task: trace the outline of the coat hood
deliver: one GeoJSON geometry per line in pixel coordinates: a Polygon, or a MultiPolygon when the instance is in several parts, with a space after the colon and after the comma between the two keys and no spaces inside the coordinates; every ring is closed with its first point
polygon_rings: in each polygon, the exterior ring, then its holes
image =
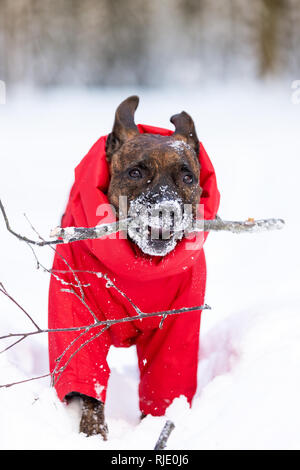
{"type": "MultiPolygon", "coordinates": [[[[184,238],[178,242],[173,251],[163,257],[157,256],[152,257],[142,253],[134,243],[127,239],[122,239],[119,234],[95,240],[88,240],[74,243],[84,243],[87,249],[103,263],[109,270],[127,278],[136,278],[140,276],[145,280],[149,280],[181,273],[192,266],[197,261],[207,234],[205,233],[188,240],[184,238]],[[193,243],[193,250],[188,249],[190,243],[193,243]]],[[[105,145],[107,136],[102,136],[93,146],[75,170],[75,181],[71,191],[68,206],[62,220],[62,226],[81,226],[92,227],[102,223],[112,222],[116,220],[114,213],[110,208],[107,194],[110,178],[108,164],[106,160],[105,145]],[[107,205],[107,211],[104,216],[99,217],[99,205],[107,205]]],[[[204,219],[213,219],[217,213],[220,197],[217,185],[214,169],[202,144],[200,142],[199,159],[201,165],[200,176],[200,185],[202,189],[200,204],[204,204],[204,219]]],[[[173,135],[173,131],[146,125],[138,125],[139,133],[159,134],[165,136],[173,135]]]]}

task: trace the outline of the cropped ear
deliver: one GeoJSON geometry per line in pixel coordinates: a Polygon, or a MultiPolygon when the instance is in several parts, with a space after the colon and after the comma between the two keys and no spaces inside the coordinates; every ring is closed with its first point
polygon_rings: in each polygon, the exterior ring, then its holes
{"type": "Polygon", "coordinates": [[[113,154],[122,146],[124,142],[130,139],[139,134],[139,131],[134,121],[134,114],[139,102],[139,96],[130,96],[119,105],[116,111],[115,115],[115,119],[113,127],[112,132],[108,135],[106,143],[106,149],[107,160],[110,162],[113,154]]]}
{"type": "Polygon", "coordinates": [[[199,141],[196,132],[194,122],[190,115],[184,111],[179,114],[173,115],[170,119],[171,123],[174,123],[175,129],[173,136],[179,140],[182,140],[192,147],[195,150],[197,157],[199,153],[199,141]]]}

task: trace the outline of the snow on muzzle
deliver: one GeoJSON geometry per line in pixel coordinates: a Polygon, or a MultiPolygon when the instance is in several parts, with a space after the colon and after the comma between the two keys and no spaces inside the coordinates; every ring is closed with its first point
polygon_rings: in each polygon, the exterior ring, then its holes
{"type": "Polygon", "coordinates": [[[128,228],[129,235],[145,253],[153,255],[164,255],[171,251],[175,246],[177,241],[181,238],[190,225],[191,221],[191,215],[192,211],[184,204],[180,198],[172,199],[164,198],[152,204],[144,194],[130,203],[128,215],[133,219],[128,228]]]}

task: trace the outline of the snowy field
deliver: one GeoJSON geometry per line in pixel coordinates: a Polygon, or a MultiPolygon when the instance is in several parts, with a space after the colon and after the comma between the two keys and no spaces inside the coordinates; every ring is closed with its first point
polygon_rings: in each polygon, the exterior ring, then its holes
{"type": "MultiPolygon", "coordinates": [[[[239,84],[205,87],[198,90],[130,90],[76,91],[64,90],[39,94],[21,91],[7,98],[7,104],[0,106],[1,196],[13,228],[20,233],[34,236],[24,213],[43,236],[48,237],[49,231],[58,224],[73,180],[73,169],[97,139],[110,131],[116,106],[128,95],[138,93],[141,99],[135,122],[169,127],[169,116],[184,109],[192,115],[196,123],[197,132],[215,166],[221,195],[220,217],[231,219],[281,217],[286,220],[286,228],[279,232],[236,235],[225,233],[211,233],[206,243],[208,277],[206,301],[213,309],[202,314],[201,344],[198,389],[191,411],[183,399],[176,400],[168,411],[177,426],[168,442],[168,449],[300,449],[299,427],[300,423],[300,278],[299,235],[300,105],[292,105],[289,81],[272,85],[239,84]]],[[[0,390],[0,446],[4,449],[152,449],[166,418],[148,417],[140,424],[137,393],[138,377],[135,348],[123,350],[112,349],[108,358],[112,369],[106,411],[111,438],[104,444],[98,436],[88,438],[78,433],[79,417],[78,403],[68,407],[60,403],[50,386],[48,378],[0,390]]],[[[47,327],[47,306],[48,274],[38,271],[30,249],[7,233],[1,218],[0,225],[0,281],[42,327],[47,327]]],[[[48,373],[47,335],[38,335],[21,343],[0,356],[0,383],[4,384],[48,373]]],[[[3,296],[0,300],[0,334],[31,330],[30,323],[15,305],[3,296]]],[[[44,264],[50,267],[52,259],[51,249],[43,248],[37,253],[44,264]]]]}

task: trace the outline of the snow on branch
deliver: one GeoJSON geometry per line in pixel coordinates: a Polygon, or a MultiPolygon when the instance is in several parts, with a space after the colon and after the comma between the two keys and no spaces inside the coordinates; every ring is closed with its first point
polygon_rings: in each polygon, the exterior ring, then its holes
{"type": "MultiPolygon", "coordinates": [[[[285,224],[284,220],[272,218],[268,219],[256,220],[252,218],[249,218],[245,221],[226,221],[217,216],[214,220],[197,220],[195,223],[191,233],[205,231],[203,232],[216,231],[227,231],[238,234],[248,232],[257,232],[271,230],[278,230],[283,228],[285,224]]],[[[50,237],[57,238],[62,238],[67,243],[87,239],[95,239],[100,238],[106,235],[115,233],[121,230],[126,230],[128,225],[133,221],[130,217],[119,222],[112,223],[89,228],[85,227],[67,227],[65,228],[57,227],[50,232],[50,237]]]]}
{"type": "Polygon", "coordinates": [[[156,444],[154,448],[154,450],[161,450],[165,449],[166,445],[167,445],[167,441],[171,433],[174,429],[175,427],[174,423],[170,420],[167,420],[161,432],[156,444]]]}
{"type": "MultiPolygon", "coordinates": [[[[0,199],[0,208],[8,231],[20,240],[32,245],[39,246],[55,245],[59,244],[68,243],[89,239],[96,239],[122,231],[127,232],[128,226],[132,223],[136,224],[138,219],[127,218],[116,222],[100,225],[93,227],[66,227],[68,228],[57,227],[51,230],[50,234],[50,238],[56,238],[56,240],[33,240],[17,233],[11,227],[4,207],[0,199]]],[[[223,220],[218,216],[212,220],[197,220],[193,225],[191,232],[228,231],[232,233],[250,233],[282,229],[285,224],[284,220],[274,218],[257,220],[250,218],[244,221],[229,221],[223,220]]]]}
{"type": "Polygon", "coordinates": [[[249,218],[244,221],[225,221],[218,216],[212,220],[208,220],[200,221],[196,223],[195,231],[227,231],[238,234],[241,233],[249,232],[249,233],[282,229],[286,225],[283,219],[270,218],[268,219],[255,220],[254,218],[249,218]]]}

